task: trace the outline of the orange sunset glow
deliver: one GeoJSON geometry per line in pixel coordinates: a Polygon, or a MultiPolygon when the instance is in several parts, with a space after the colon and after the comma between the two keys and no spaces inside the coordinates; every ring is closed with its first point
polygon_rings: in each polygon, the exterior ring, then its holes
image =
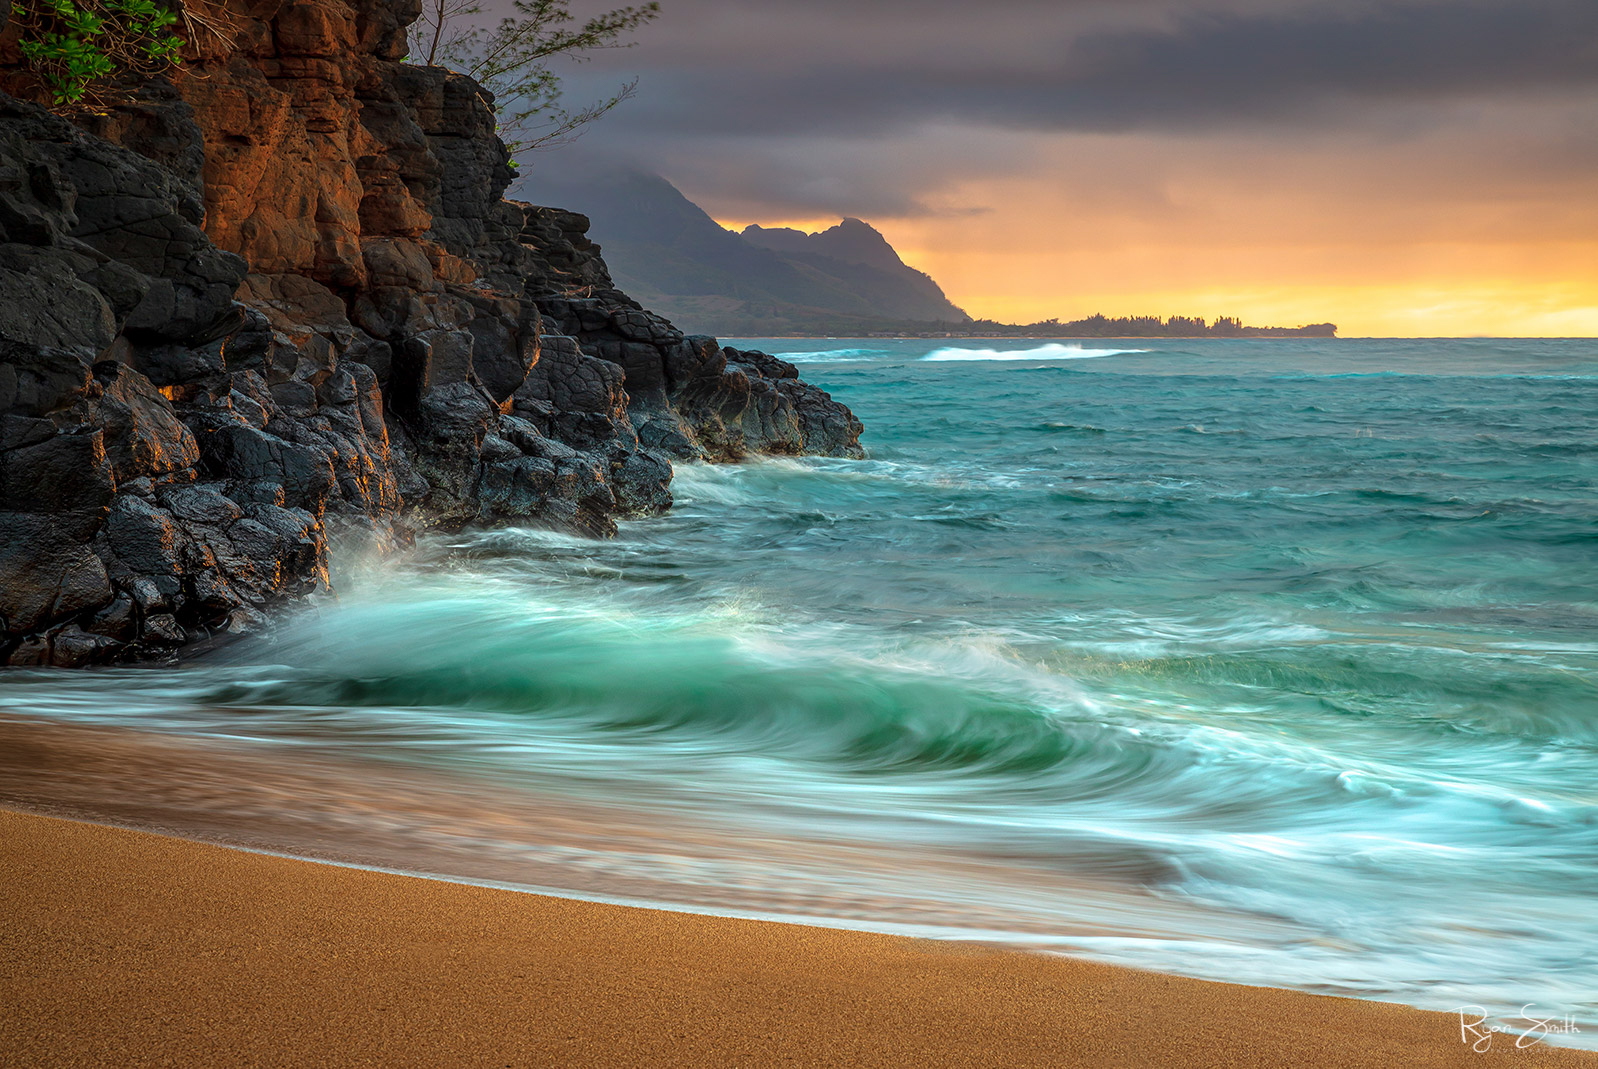
{"type": "Polygon", "coordinates": [[[596,164],[657,172],[727,228],[788,226],[814,233],[854,216],[878,228],[908,264],[930,274],[970,316],[1019,323],[1094,315],[1235,316],[1254,324],[1336,323],[1345,336],[1587,336],[1598,334],[1598,146],[1597,67],[1581,48],[1598,16],[1590,4],[1545,0],[1526,5],[1399,3],[1345,9],[1302,0],[1062,5],[1040,24],[1031,4],[996,4],[977,21],[957,6],[921,7],[910,24],[900,3],[852,13],[845,39],[780,3],[738,13],[714,0],[688,0],[718,18],[695,22],[693,34],[669,25],[595,69],[634,70],[653,91],[571,152],[541,165],[554,179],[596,164]]]}
{"type": "MultiPolygon", "coordinates": [[[[1476,146],[1446,139],[1367,146],[1378,154],[1238,137],[1210,146],[1191,139],[1122,136],[1063,137],[1048,147],[1048,165],[1020,174],[955,182],[931,197],[932,212],[872,220],[909,264],[934,276],[956,304],[975,317],[1014,322],[1146,314],[1236,315],[1248,322],[1291,325],[1332,320],[1344,336],[1589,336],[1598,334],[1598,187],[1589,176],[1516,166],[1528,156],[1505,143],[1490,161],[1471,165],[1476,146]]],[[[836,223],[836,218],[760,219],[720,218],[732,230],[752,222],[816,231],[836,223]]]]}

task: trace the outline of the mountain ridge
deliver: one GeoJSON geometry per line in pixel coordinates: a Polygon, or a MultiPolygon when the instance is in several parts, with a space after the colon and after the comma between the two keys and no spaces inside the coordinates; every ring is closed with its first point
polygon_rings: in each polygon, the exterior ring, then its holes
{"type": "MultiPolygon", "coordinates": [[[[845,262],[865,265],[888,271],[911,270],[883,235],[868,223],[853,217],[846,217],[838,224],[826,230],[810,233],[793,228],[767,228],[751,223],[739,234],[747,241],[783,253],[821,255],[845,262]]],[[[931,278],[923,272],[916,271],[921,276],[931,278]]]]}
{"type": "Polygon", "coordinates": [[[749,227],[741,234],[723,227],[662,176],[641,171],[620,171],[591,176],[532,176],[528,186],[537,199],[557,201],[588,215],[618,285],[652,308],[694,330],[741,336],[879,329],[906,322],[960,324],[969,320],[930,276],[906,265],[886,239],[866,222],[852,218],[816,235],[782,228],[749,227]]]}

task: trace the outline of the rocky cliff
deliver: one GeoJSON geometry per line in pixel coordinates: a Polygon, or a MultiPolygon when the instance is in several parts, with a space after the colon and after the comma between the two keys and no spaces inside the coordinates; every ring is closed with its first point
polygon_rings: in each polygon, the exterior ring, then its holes
{"type": "MultiPolygon", "coordinates": [[[[399,62],[418,0],[234,0],[230,31],[177,76],[138,87],[135,102],[71,123],[19,98],[0,94],[0,663],[75,665],[168,654],[261,626],[273,605],[328,586],[328,541],[342,537],[391,548],[426,526],[516,522],[608,535],[618,519],[667,509],[672,460],[735,460],[754,453],[858,455],[859,422],[780,360],[687,336],[616,289],[581,215],[502,199],[512,175],[486,92],[459,74],[399,62]]],[[[0,86],[24,97],[33,90],[13,64],[0,86]]],[[[0,33],[0,64],[15,50],[0,33]]]]}

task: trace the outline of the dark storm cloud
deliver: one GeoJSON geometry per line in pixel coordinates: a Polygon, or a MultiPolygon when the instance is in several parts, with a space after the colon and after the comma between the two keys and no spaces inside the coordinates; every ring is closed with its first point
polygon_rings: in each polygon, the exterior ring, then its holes
{"type": "MultiPolygon", "coordinates": [[[[539,167],[563,171],[624,162],[663,173],[733,217],[889,216],[982,209],[940,195],[961,182],[1048,166],[1047,146],[1060,135],[1106,132],[1217,139],[1262,136],[1291,152],[1330,139],[1360,151],[1453,129],[1485,146],[1514,139],[1529,105],[1545,118],[1533,124],[1541,140],[1522,149],[1560,179],[1594,171],[1590,105],[1598,95],[1598,0],[987,0],[663,0],[662,18],[640,34],[638,48],[601,53],[592,62],[566,70],[572,100],[595,99],[637,74],[640,92],[573,147],[540,159],[539,167]],[[1559,115],[1577,116],[1569,133],[1552,130],[1559,115]]],[[[1468,161],[1457,153],[1436,163],[1439,175],[1457,175],[1468,161]]]]}
{"type": "Polygon", "coordinates": [[[961,19],[933,10],[910,32],[861,51],[862,30],[883,27],[880,17],[858,26],[842,58],[798,28],[775,56],[766,42],[724,43],[712,64],[644,71],[648,93],[623,121],[628,126],[702,133],[799,133],[870,134],[930,121],[965,121],[1036,130],[1106,130],[1327,117],[1374,104],[1598,88],[1598,0],[1480,0],[1467,3],[1393,3],[1173,15],[1168,25],[1096,30],[1089,6],[1063,7],[1053,19],[1045,5],[1002,5],[988,15],[968,7],[961,19]],[[1007,44],[989,31],[994,23],[1031,29],[1007,44]]]}

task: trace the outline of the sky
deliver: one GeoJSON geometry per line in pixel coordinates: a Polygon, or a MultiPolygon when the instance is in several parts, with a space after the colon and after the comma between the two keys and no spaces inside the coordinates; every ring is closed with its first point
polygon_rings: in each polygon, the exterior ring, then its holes
{"type": "MultiPolygon", "coordinates": [[[[1013,321],[1129,314],[1235,315],[1260,326],[1336,321],[1343,336],[1598,336],[1598,0],[662,0],[661,18],[636,34],[636,47],[599,52],[584,64],[561,68],[572,104],[598,97],[636,76],[638,92],[571,146],[535,156],[532,167],[636,166],[662,174],[724,225],[830,226],[846,215],[868,220],[971,315],[1013,321]]],[[[603,8],[575,0],[580,15],[603,8]]]]}

